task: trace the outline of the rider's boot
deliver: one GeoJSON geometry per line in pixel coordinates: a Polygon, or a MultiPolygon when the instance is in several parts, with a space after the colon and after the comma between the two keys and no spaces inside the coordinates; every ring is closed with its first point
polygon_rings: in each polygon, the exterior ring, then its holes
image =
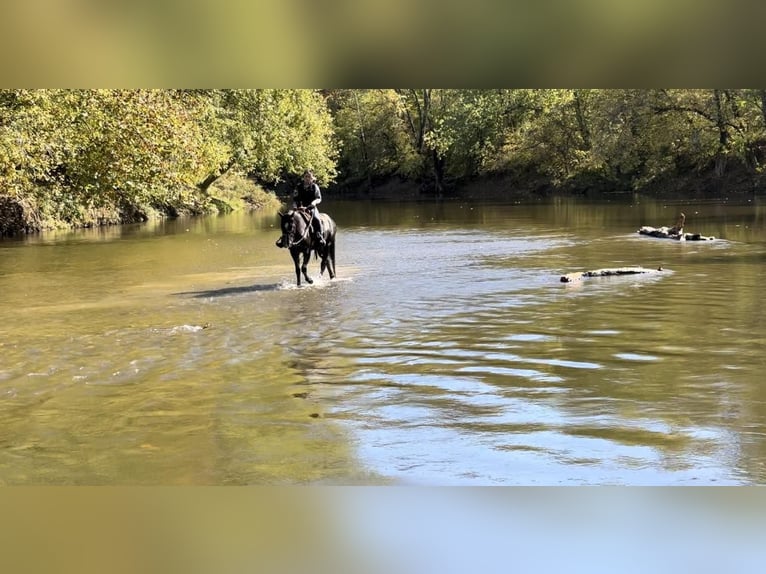
{"type": "Polygon", "coordinates": [[[321,224],[315,226],[314,232],[314,236],[320,247],[325,247],[326,243],[323,232],[321,224]]]}

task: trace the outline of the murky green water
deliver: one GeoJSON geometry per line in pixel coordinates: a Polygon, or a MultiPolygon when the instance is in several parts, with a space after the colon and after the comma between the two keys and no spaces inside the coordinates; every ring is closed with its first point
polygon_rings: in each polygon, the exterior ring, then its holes
{"type": "Polygon", "coordinates": [[[629,197],[609,202],[564,200],[528,205],[325,201],[339,226],[338,279],[297,289],[288,252],[276,248],[275,216],[239,214],[0,241],[0,484],[599,484],[761,484],[766,482],[766,325],[763,308],[766,253],[766,207],[759,201],[670,203],[629,197]],[[679,208],[687,213],[687,230],[726,239],[683,243],[638,236],[639,225],[671,225],[679,208]],[[663,274],[588,279],[567,285],[558,281],[563,273],[621,265],[664,266],[663,274]]]}

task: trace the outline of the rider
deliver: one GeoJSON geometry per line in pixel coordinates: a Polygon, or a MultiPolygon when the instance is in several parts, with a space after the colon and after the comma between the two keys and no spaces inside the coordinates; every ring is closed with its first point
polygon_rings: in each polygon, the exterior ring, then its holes
{"type": "Polygon", "coordinates": [[[293,195],[293,208],[305,208],[312,214],[311,225],[314,236],[320,246],[324,246],[325,242],[322,223],[317,206],[322,200],[321,192],[312,171],[307,169],[303,175],[303,185],[298,187],[293,195]]]}

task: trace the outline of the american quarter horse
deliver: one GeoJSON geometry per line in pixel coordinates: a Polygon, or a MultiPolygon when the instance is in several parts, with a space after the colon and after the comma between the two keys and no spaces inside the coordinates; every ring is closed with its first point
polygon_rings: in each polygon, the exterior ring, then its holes
{"type": "Polygon", "coordinates": [[[293,209],[285,213],[279,212],[281,220],[280,225],[282,234],[276,243],[277,247],[289,249],[295,268],[297,285],[301,286],[301,272],[307,283],[311,284],[313,281],[307,273],[307,266],[312,250],[317,258],[321,258],[320,275],[327,269],[330,279],[335,278],[335,245],[337,226],[331,217],[324,213],[320,213],[323,227],[324,246],[319,245],[314,237],[310,227],[311,213],[301,209],[293,209]]]}

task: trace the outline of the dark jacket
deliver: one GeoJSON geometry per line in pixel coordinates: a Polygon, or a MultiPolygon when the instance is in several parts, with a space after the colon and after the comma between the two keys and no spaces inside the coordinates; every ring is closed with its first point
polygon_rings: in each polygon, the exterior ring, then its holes
{"type": "Polygon", "coordinates": [[[294,193],[293,198],[297,207],[307,207],[316,199],[322,200],[321,192],[318,185],[314,182],[307,186],[301,184],[294,193]]]}

